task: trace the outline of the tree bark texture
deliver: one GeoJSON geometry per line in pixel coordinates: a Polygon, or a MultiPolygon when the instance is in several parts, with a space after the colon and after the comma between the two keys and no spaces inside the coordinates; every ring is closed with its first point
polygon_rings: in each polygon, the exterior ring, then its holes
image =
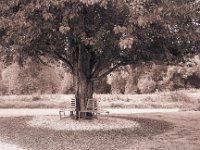
{"type": "MultiPolygon", "coordinates": [[[[87,52],[88,51],[80,46],[79,45],[78,56],[77,54],[78,60],[77,58],[76,77],[76,96],[75,94],[76,100],[76,105],[77,103],[76,110],[76,114],[78,118],[78,111],[87,109],[86,108],[87,100],[93,97],[93,81],[91,81],[91,76],[90,59],[90,54],[87,52]]],[[[80,118],[83,118],[84,114],[81,114],[80,118]]],[[[90,115],[92,114],[88,114],[86,115],[90,115]]]]}

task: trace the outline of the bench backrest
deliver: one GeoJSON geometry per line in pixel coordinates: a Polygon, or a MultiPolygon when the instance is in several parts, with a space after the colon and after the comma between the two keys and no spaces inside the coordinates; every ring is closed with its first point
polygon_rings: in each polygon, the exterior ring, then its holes
{"type": "Polygon", "coordinates": [[[76,99],[71,99],[71,102],[70,109],[75,110],[76,110],[76,99]]]}
{"type": "Polygon", "coordinates": [[[97,99],[88,99],[86,107],[86,110],[90,110],[97,111],[98,109],[98,103],[97,99]]]}

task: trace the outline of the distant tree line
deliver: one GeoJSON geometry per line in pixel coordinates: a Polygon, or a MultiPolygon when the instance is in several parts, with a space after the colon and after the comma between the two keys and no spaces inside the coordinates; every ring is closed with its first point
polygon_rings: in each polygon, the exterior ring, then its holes
{"type": "Polygon", "coordinates": [[[108,77],[108,82],[111,86],[111,89],[112,93],[130,94],[139,93],[151,93],[159,91],[172,91],[180,89],[199,88],[200,88],[200,64],[199,57],[195,57],[195,58],[191,60],[186,63],[184,63],[177,65],[162,65],[151,63],[153,64],[144,64],[138,67],[132,66],[128,66],[125,68],[123,68],[114,72],[109,76],[108,77]]]}
{"type": "MultiPolygon", "coordinates": [[[[153,63],[143,64],[140,66],[129,65],[118,69],[104,78],[100,81],[96,82],[94,88],[95,93],[108,93],[119,94],[150,93],[158,91],[171,91],[180,89],[195,88],[200,88],[200,60],[198,56],[197,56],[185,63],[174,66],[161,65],[153,63]]],[[[36,64],[30,61],[23,66],[21,66],[15,63],[10,65],[6,65],[0,64],[0,95],[17,94],[32,94],[36,93],[41,94],[52,94],[59,93],[70,94],[74,93],[75,89],[75,79],[71,73],[64,68],[61,64],[57,63],[50,63],[47,65],[40,64],[36,64]]]]}
{"type": "MultiPolygon", "coordinates": [[[[6,65],[2,63],[0,63],[0,95],[7,95],[18,94],[16,95],[25,94],[53,94],[57,93],[70,94],[74,93],[75,89],[75,79],[71,73],[64,68],[61,64],[55,63],[50,63],[46,65],[42,64],[38,64],[30,61],[29,62],[22,66],[21,66],[17,63],[9,64],[11,65],[6,65]]],[[[110,85],[107,84],[107,82],[106,77],[105,79],[101,79],[103,80],[95,83],[99,86],[94,88],[97,93],[107,93],[111,91],[110,85]]]]}

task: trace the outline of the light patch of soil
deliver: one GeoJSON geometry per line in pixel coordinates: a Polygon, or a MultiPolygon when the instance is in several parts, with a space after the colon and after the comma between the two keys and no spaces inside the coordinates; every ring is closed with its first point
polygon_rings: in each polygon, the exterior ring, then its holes
{"type": "Polygon", "coordinates": [[[0,150],[26,150],[19,147],[16,145],[8,143],[3,142],[3,141],[0,137],[0,150]]]}
{"type": "Polygon", "coordinates": [[[29,121],[26,123],[32,127],[36,127],[45,128],[56,130],[76,131],[84,131],[99,130],[103,130],[103,131],[107,130],[111,130],[132,128],[138,128],[140,125],[136,121],[124,120],[118,118],[104,117],[100,117],[99,119],[87,120],[75,120],[68,117],[61,120],[59,120],[58,116],[36,116],[32,118],[33,119],[29,121]]]}

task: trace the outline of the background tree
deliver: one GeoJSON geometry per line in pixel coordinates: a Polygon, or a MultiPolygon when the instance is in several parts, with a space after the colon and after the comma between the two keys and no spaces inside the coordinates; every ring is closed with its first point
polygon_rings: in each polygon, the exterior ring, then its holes
{"type": "Polygon", "coordinates": [[[13,94],[18,95],[23,94],[42,94],[46,93],[50,94],[54,93],[58,93],[60,89],[60,86],[62,79],[61,75],[59,75],[59,70],[52,65],[52,67],[41,64],[37,64],[31,62],[27,63],[23,66],[23,67],[15,63],[6,67],[2,72],[1,74],[2,78],[2,82],[6,90],[6,94],[13,94]]]}
{"type": "Polygon", "coordinates": [[[78,105],[77,110],[84,109],[86,104],[87,99],[92,97],[93,91],[93,82],[104,77],[118,67],[132,63],[136,65],[144,61],[155,61],[170,62],[180,60],[189,53],[196,53],[199,49],[199,1],[192,0],[190,1],[183,1],[173,0],[169,1],[155,0],[146,0],[144,1],[138,0],[58,0],[2,0],[0,4],[0,36],[1,54],[4,60],[18,60],[22,62],[28,57],[32,57],[33,61],[39,61],[43,62],[45,57],[49,56],[53,59],[58,60],[62,60],[76,77],[76,96],[78,105]]]}

